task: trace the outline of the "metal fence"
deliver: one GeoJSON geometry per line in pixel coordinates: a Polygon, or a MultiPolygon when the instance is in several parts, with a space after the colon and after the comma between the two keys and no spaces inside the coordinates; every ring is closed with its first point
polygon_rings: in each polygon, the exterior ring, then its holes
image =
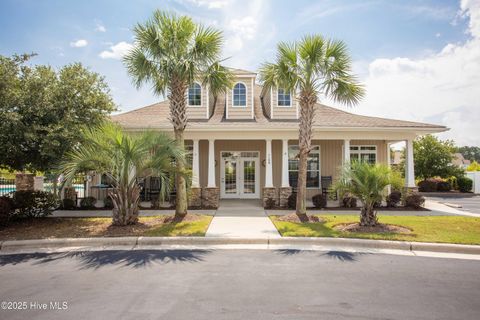
{"type": "Polygon", "coordinates": [[[8,179],[0,177],[0,196],[6,195],[7,194],[16,190],[15,183],[15,179],[8,179]]]}

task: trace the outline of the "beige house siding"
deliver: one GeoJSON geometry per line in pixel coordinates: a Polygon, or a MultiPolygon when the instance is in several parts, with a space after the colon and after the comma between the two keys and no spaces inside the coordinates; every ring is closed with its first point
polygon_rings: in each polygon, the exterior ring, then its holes
{"type": "Polygon", "coordinates": [[[297,119],[297,101],[294,94],[291,95],[291,106],[278,106],[278,89],[276,88],[272,88],[272,95],[271,99],[273,115],[270,117],[273,119],[297,119]]]}
{"type": "MultiPolygon", "coordinates": [[[[265,159],[265,149],[266,145],[264,140],[217,140],[215,143],[215,156],[216,164],[215,168],[216,182],[217,187],[220,187],[220,159],[221,151],[260,151],[260,196],[265,182],[265,169],[263,162],[265,159]]],[[[321,176],[332,176],[333,180],[337,179],[339,170],[343,161],[343,140],[314,140],[313,145],[320,145],[321,171],[320,169],[321,176]]],[[[272,165],[273,183],[278,189],[281,185],[282,175],[282,140],[272,140],[272,165]]],[[[201,187],[206,187],[208,182],[208,140],[199,140],[199,179],[201,187]]],[[[352,140],[350,145],[373,145],[377,146],[377,163],[387,163],[387,142],[383,140],[352,140]]],[[[307,188],[307,199],[321,192],[321,188],[307,188]]],[[[297,145],[297,140],[289,140],[289,145],[297,145]]],[[[186,144],[191,144],[191,141],[187,141],[186,144]]]]}
{"type": "Polygon", "coordinates": [[[226,100],[226,119],[253,119],[252,94],[256,94],[253,91],[252,82],[254,85],[254,78],[246,77],[244,78],[236,78],[234,82],[234,87],[238,82],[243,83],[246,87],[246,106],[233,106],[233,89],[227,91],[226,100]]]}
{"type": "Polygon", "coordinates": [[[187,117],[190,119],[206,119],[207,117],[207,88],[203,86],[201,86],[201,105],[199,106],[189,106],[188,103],[188,89],[186,94],[187,106],[187,117]]]}

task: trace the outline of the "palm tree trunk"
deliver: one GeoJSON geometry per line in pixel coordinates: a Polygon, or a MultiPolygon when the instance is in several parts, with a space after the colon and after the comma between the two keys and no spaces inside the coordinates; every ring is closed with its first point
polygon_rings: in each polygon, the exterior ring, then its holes
{"type": "Polygon", "coordinates": [[[296,213],[301,221],[308,220],[306,209],[306,193],[307,171],[307,164],[308,156],[311,150],[312,137],[313,133],[314,107],[317,100],[316,94],[314,91],[308,92],[302,91],[300,94],[300,109],[301,107],[299,130],[299,162],[297,188],[296,213]]]}
{"type": "MultiPolygon", "coordinates": [[[[184,148],[184,131],[187,125],[187,118],[185,93],[188,87],[187,83],[177,76],[173,75],[171,81],[171,85],[169,98],[170,102],[170,116],[174,129],[175,137],[177,145],[181,148],[184,148]]],[[[177,173],[175,181],[176,185],[176,202],[175,219],[180,219],[186,215],[188,206],[187,199],[186,181],[184,176],[185,170],[185,164],[184,159],[177,159],[176,164],[177,173]]]]}
{"type": "Polygon", "coordinates": [[[140,189],[138,185],[136,185],[132,188],[123,188],[121,187],[115,188],[109,192],[108,196],[110,196],[114,207],[112,210],[112,224],[114,225],[123,226],[137,223],[139,214],[140,189]]]}
{"type": "MultiPolygon", "coordinates": [[[[185,171],[185,166],[184,159],[177,159],[176,166],[177,174],[175,179],[176,185],[176,207],[175,214],[177,218],[187,215],[188,204],[187,197],[186,182],[185,177],[183,174],[185,171]]],[[[182,149],[184,145],[184,134],[183,130],[175,130],[175,136],[176,142],[182,149]]]]}
{"type": "Polygon", "coordinates": [[[376,211],[375,211],[373,206],[363,206],[361,210],[360,221],[360,226],[376,226],[378,221],[376,214],[376,211]]]}

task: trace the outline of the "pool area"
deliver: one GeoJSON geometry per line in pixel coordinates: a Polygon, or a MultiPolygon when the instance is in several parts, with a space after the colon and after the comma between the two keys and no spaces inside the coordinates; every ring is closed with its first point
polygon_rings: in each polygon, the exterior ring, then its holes
{"type": "MultiPolygon", "coordinates": [[[[0,196],[16,191],[16,188],[14,184],[0,184],[0,196]]],[[[78,198],[83,198],[85,194],[85,189],[83,184],[74,184],[73,186],[77,192],[78,198]]],[[[54,186],[50,183],[45,183],[44,186],[44,191],[51,192],[52,192],[54,186]]]]}

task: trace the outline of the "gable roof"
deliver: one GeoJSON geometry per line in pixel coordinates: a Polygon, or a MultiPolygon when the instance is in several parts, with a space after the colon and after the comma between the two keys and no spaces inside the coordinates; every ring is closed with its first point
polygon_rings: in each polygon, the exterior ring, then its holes
{"type": "MultiPolygon", "coordinates": [[[[449,130],[445,126],[416,122],[358,115],[321,104],[315,104],[316,109],[314,125],[314,129],[321,130],[326,130],[331,129],[335,130],[368,129],[399,129],[438,132],[449,130]]],[[[237,120],[225,119],[225,95],[218,97],[214,113],[210,119],[190,119],[188,129],[219,129],[224,128],[230,130],[240,129],[238,130],[298,129],[298,120],[269,119],[264,114],[260,98],[260,93],[263,88],[259,85],[255,85],[254,110],[255,120],[237,120]]],[[[148,128],[163,129],[172,129],[169,119],[169,101],[166,100],[161,102],[120,114],[111,116],[111,119],[127,129],[144,129],[148,128]]]]}

